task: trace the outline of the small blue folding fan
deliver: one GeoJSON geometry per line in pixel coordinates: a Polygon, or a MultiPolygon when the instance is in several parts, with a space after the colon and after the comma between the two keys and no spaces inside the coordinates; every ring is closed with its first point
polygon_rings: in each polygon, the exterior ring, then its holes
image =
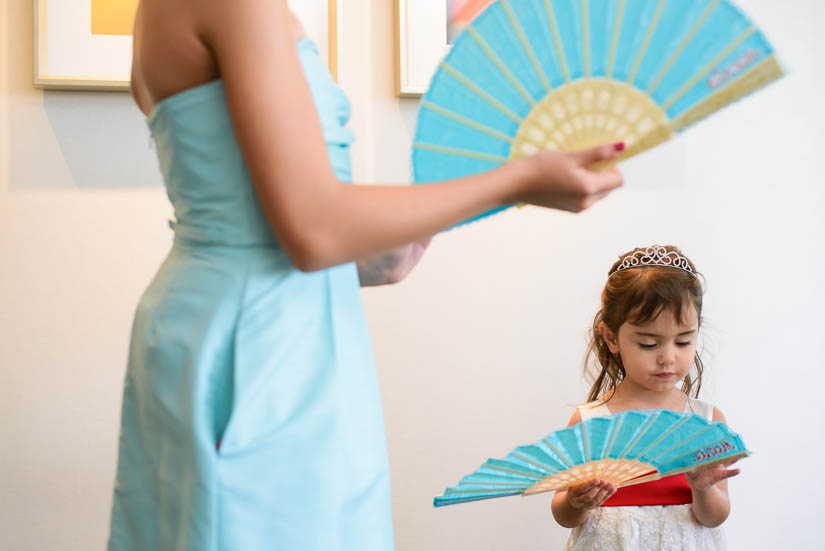
{"type": "MultiPolygon", "coordinates": [[[[730,0],[497,0],[461,32],[446,59],[442,61],[420,106],[412,157],[414,183],[425,183],[476,174],[543,149],[574,150],[623,140],[627,147],[618,161],[658,145],[699,120],[780,77],[784,72],[764,35],[730,0]]],[[[472,220],[497,212],[501,208],[482,214],[472,220]]]]}
{"type": "Polygon", "coordinates": [[[446,489],[443,496],[434,498],[435,507],[513,495],[527,495],[566,488],[596,478],[608,481],[620,487],[654,480],[750,455],[740,436],[732,431],[723,423],[707,421],[697,414],[675,412],[667,410],[625,411],[614,416],[594,418],[553,433],[535,444],[516,448],[503,460],[489,459],[475,472],[461,479],[457,486],[446,489]]]}

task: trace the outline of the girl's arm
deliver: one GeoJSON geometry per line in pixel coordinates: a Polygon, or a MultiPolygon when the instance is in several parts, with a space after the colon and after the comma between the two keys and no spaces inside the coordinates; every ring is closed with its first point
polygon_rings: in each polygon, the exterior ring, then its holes
{"type": "Polygon", "coordinates": [[[482,174],[431,185],[407,186],[375,186],[345,185],[338,181],[331,168],[313,101],[300,64],[289,23],[287,0],[204,0],[198,3],[197,13],[200,36],[217,61],[237,139],[264,210],[278,240],[296,267],[309,271],[364,258],[408,244],[495,207],[520,202],[576,212],[586,208],[623,183],[619,171],[592,172],[585,167],[613,157],[617,153],[611,145],[576,153],[545,151],[482,174]]]}
{"type": "MultiPolygon", "coordinates": [[[[726,479],[739,474],[740,469],[727,469],[734,461],[696,470],[686,473],[687,479],[692,488],[693,502],[691,506],[691,510],[698,523],[707,527],[715,527],[721,525],[729,515],[730,505],[726,479]]],[[[714,407],[713,422],[725,422],[725,418],[720,410],[714,407]]]]}
{"type": "MultiPolygon", "coordinates": [[[[562,526],[568,528],[574,528],[584,523],[591,510],[600,506],[616,492],[616,487],[609,482],[597,479],[593,479],[584,483],[556,493],[551,502],[551,510],[556,521],[562,526]]],[[[581,417],[577,409],[571,418],[568,426],[581,422],[581,417]]]]}

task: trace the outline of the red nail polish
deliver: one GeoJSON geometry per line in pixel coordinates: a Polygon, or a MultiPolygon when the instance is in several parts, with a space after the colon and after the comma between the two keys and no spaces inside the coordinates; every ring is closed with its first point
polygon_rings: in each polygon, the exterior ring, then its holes
{"type": "Polygon", "coordinates": [[[619,142],[614,144],[614,149],[619,152],[623,151],[625,148],[625,143],[623,142],[619,142]]]}

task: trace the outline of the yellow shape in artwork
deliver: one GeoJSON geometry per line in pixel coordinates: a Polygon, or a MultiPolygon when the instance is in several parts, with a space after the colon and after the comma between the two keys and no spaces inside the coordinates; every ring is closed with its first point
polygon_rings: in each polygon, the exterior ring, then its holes
{"type": "Polygon", "coordinates": [[[91,0],[91,32],[95,35],[132,35],[135,16],[136,11],[139,0],[91,0]]]}

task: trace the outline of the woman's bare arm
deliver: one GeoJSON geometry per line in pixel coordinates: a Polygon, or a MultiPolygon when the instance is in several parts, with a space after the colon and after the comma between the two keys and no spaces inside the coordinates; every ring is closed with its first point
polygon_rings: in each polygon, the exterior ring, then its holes
{"type": "Polygon", "coordinates": [[[298,269],[310,271],[366,257],[412,242],[492,208],[514,202],[525,202],[571,211],[582,210],[622,183],[618,171],[598,173],[584,169],[588,164],[614,156],[610,146],[580,154],[544,152],[479,175],[432,185],[418,186],[373,186],[345,185],[337,180],[328,162],[322,132],[296,50],[286,0],[203,0],[199,23],[203,39],[218,61],[237,138],[267,217],[282,246],[298,269]]]}

